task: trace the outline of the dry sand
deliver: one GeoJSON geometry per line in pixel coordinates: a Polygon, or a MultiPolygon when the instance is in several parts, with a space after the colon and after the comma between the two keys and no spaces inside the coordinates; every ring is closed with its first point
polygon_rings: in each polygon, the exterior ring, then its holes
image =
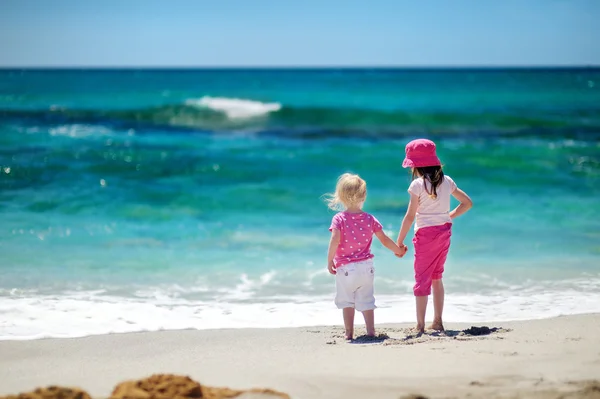
{"type": "Polygon", "coordinates": [[[159,373],[187,375],[203,384],[241,389],[264,387],[288,393],[293,399],[378,398],[395,398],[417,393],[432,398],[573,398],[600,399],[600,373],[600,314],[561,317],[545,320],[476,324],[499,329],[487,335],[475,336],[463,333],[471,324],[447,324],[447,335],[430,332],[420,337],[413,336],[408,325],[379,326],[379,333],[388,335],[372,341],[359,339],[351,343],[344,342],[341,327],[313,327],[289,329],[258,329],[157,332],[98,336],[84,338],[0,342],[0,395],[29,391],[38,386],[57,385],[82,387],[95,398],[108,397],[117,383],[127,379],[136,379],[159,373]]]}

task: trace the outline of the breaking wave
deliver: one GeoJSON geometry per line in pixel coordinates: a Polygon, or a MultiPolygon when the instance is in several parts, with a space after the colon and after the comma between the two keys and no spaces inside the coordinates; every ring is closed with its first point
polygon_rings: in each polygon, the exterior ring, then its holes
{"type": "Polygon", "coordinates": [[[214,97],[206,96],[197,100],[193,99],[186,100],[185,104],[188,106],[203,108],[207,108],[215,111],[224,113],[227,117],[232,119],[243,118],[251,118],[265,115],[271,112],[276,112],[281,109],[281,105],[278,103],[264,103],[257,101],[232,98],[214,97]]]}
{"type": "Polygon", "coordinates": [[[0,109],[0,120],[23,119],[39,124],[97,124],[127,128],[163,128],[220,131],[247,129],[260,132],[280,132],[284,134],[305,136],[318,135],[325,131],[331,136],[342,135],[400,136],[421,133],[445,135],[481,134],[492,135],[520,135],[557,133],[570,136],[600,137],[600,109],[567,110],[551,113],[541,113],[530,110],[490,110],[482,112],[456,111],[415,111],[399,110],[391,111],[357,108],[313,107],[288,107],[276,102],[263,102],[246,99],[204,96],[200,98],[187,99],[182,103],[134,109],[73,109],[53,106],[46,109],[0,109]]]}

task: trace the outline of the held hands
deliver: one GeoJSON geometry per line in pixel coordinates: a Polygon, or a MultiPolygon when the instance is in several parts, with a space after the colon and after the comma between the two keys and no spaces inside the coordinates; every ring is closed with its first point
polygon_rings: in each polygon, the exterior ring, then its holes
{"type": "MultiPolygon", "coordinates": [[[[397,246],[399,250],[400,251],[394,251],[395,256],[399,258],[400,258],[404,257],[408,250],[408,247],[402,243],[398,243],[397,246]]],[[[333,260],[330,260],[327,267],[329,273],[333,275],[336,275],[336,268],[335,264],[333,260]]],[[[393,241],[390,240],[392,244],[393,247],[393,241]]]]}
{"type": "Polygon", "coordinates": [[[405,245],[401,243],[399,243],[398,246],[400,248],[400,252],[396,252],[395,254],[397,257],[401,258],[407,253],[408,249],[409,248],[405,245]]]}
{"type": "Polygon", "coordinates": [[[331,261],[328,263],[328,267],[327,267],[330,274],[335,275],[336,273],[336,269],[335,265],[333,261],[331,261]]]}

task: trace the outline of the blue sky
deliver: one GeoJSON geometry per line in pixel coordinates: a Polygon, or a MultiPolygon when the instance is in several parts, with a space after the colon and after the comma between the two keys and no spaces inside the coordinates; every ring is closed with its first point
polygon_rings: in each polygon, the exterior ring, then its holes
{"type": "Polygon", "coordinates": [[[1,0],[0,5],[0,66],[184,66],[424,66],[569,65],[600,65],[600,29],[593,28],[600,15],[600,0],[301,0],[34,0],[1,0]]]}

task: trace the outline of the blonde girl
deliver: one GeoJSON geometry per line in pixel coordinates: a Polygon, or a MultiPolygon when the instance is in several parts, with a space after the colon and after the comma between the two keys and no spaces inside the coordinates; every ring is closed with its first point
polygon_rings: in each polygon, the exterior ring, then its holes
{"type": "Polygon", "coordinates": [[[337,182],[335,193],[329,196],[328,205],[332,209],[341,211],[333,217],[330,227],[331,235],[328,253],[328,271],[336,277],[336,292],[335,303],[339,309],[343,309],[343,315],[346,340],[352,340],[354,333],[354,320],[355,310],[362,312],[366,325],[367,335],[375,337],[374,316],[375,303],[374,292],[374,279],[375,271],[372,258],[375,256],[370,251],[373,234],[377,237],[383,245],[392,251],[398,256],[402,256],[406,250],[398,247],[383,231],[382,226],[376,218],[362,210],[367,194],[367,186],[365,181],[358,175],[347,173],[340,176],[337,182]]]}

